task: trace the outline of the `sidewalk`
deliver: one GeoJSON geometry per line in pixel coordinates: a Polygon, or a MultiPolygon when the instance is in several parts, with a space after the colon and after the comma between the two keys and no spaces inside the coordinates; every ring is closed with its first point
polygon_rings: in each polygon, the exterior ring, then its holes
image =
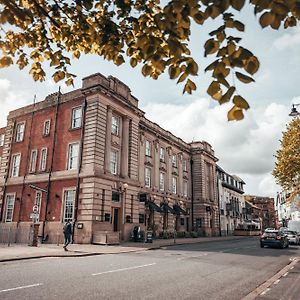
{"type": "Polygon", "coordinates": [[[244,239],[250,237],[234,236],[228,237],[211,237],[189,238],[183,238],[177,239],[175,244],[173,239],[162,239],[154,240],[153,243],[140,243],[126,242],[119,245],[103,245],[81,244],[71,244],[67,247],[69,251],[64,251],[62,244],[58,245],[54,244],[39,244],[38,247],[31,247],[25,244],[12,244],[8,246],[4,244],[0,245],[0,262],[11,261],[16,260],[49,257],[73,257],[97,255],[108,254],[113,254],[133,252],[150,250],[151,249],[158,249],[162,247],[176,245],[219,241],[244,239]]]}

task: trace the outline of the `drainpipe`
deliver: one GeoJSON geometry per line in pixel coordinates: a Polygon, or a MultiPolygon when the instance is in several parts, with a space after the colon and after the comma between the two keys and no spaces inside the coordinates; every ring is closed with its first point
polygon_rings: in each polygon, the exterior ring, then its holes
{"type": "Polygon", "coordinates": [[[50,199],[51,183],[51,179],[53,168],[54,157],[56,141],[57,130],[57,126],[58,112],[60,101],[61,92],[60,91],[60,86],[58,91],[56,107],[55,116],[54,126],[53,141],[52,147],[51,162],[49,172],[47,185],[46,202],[45,212],[42,230],[42,242],[45,241],[45,227],[47,220],[48,211],[48,207],[50,199]]]}
{"type": "Polygon", "coordinates": [[[194,180],[193,175],[194,177],[193,172],[193,160],[192,158],[190,162],[191,170],[191,211],[192,231],[194,231],[194,189],[193,178],[194,180]]]}
{"type": "MultiPolygon", "coordinates": [[[[33,105],[33,110],[31,116],[30,132],[28,146],[26,158],[26,162],[25,171],[23,178],[21,195],[20,202],[19,210],[19,214],[17,223],[17,227],[19,226],[21,214],[22,206],[23,202],[23,198],[25,187],[26,173],[27,175],[29,163],[30,159],[28,159],[30,154],[31,146],[32,133],[33,123],[33,119],[35,111],[34,109],[35,109],[36,96],[34,96],[33,105]]],[[[24,131],[24,135],[25,137],[25,133],[24,131]]]]}
{"type": "Polygon", "coordinates": [[[217,175],[217,190],[218,204],[218,208],[219,224],[219,236],[222,236],[221,225],[221,220],[220,205],[220,199],[219,186],[219,182],[218,173],[217,175]]]}
{"type": "Polygon", "coordinates": [[[76,191],[75,196],[74,214],[74,218],[72,234],[72,243],[74,243],[74,233],[75,225],[77,221],[78,211],[79,196],[80,188],[80,174],[82,166],[83,151],[84,133],[85,127],[86,113],[87,103],[86,98],[84,98],[82,108],[83,106],[82,115],[82,124],[80,140],[80,145],[79,154],[80,152],[79,161],[77,175],[76,191]]]}

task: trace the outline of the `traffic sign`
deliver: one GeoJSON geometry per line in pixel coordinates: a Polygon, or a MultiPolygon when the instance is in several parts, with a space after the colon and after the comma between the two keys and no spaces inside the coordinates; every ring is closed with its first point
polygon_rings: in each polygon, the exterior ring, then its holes
{"type": "Polygon", "coordinates": [[[38,205],[34,205],[33,208],[33,213],[38,213],[38,205]]]}

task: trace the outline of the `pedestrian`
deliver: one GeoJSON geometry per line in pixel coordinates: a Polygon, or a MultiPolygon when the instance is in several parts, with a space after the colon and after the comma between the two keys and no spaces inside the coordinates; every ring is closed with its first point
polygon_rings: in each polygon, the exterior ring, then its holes
{"type": "Polygon", "coordinates": [[[64,245],[63,247],[65,251],[68,251],[67,247],[68,245],[71,241],[72,231],[72,225],[69,220],[67,220],[63,228],[64,238],[64,245]]]}

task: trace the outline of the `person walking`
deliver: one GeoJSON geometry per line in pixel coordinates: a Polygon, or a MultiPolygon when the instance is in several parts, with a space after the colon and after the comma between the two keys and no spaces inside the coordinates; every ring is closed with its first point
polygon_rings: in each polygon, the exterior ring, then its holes
{"type": "Polygon", "coordinates": [[[64,245],[63,247],[65,251],[68,251],[67,247],[68,245],[71,241],[72,231],[72,225],[69,220],[67,220],[63,228],[64,238],[64,245]]]}

